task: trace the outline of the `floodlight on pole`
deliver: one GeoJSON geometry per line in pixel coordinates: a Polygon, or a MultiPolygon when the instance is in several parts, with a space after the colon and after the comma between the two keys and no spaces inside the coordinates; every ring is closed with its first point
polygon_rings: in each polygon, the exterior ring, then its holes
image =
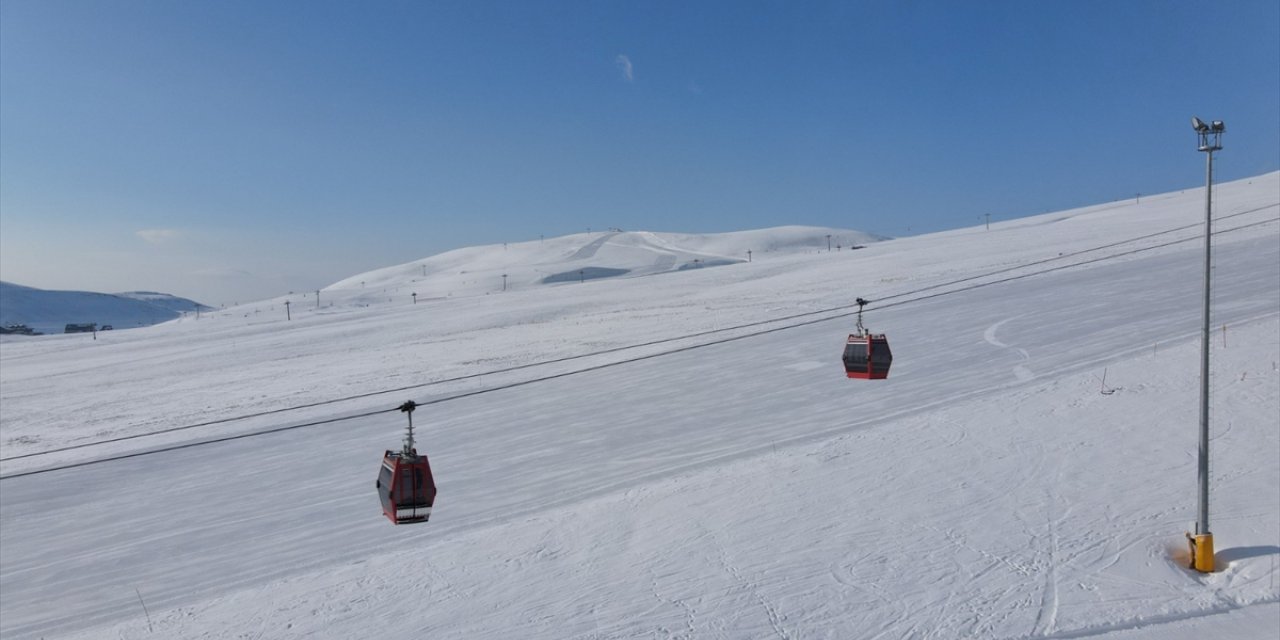
{"type": "Polygon", "coordinates": [[[1214,545],[1209,523],[1209,357],[1211,261],[1213,152],[1221,149],[1221,136],[1225,129],[1224,121],[1216,120],[1208,124],[1194,116],[1191,123],[1198,136],[1198,150],[1206,153],[1205,241],[1204,262],[1203,311],[1201,355],[1200,418],[1198,457],[1198,504],[1194,535],[1187,533],[1191,555],[1190,566],[1197,571],[1210,572],[1214,571],[1214,545]]]}

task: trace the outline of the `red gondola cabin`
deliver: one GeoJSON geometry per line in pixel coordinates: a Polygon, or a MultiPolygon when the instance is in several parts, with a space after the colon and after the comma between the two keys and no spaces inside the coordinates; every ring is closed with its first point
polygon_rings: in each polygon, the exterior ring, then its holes
{"type": "Polygon", "coordinates": [[[427,457],[417,454],[416,450],[410,449],[407,453],[386,450],[377,483],[384,515],[395,524],[425,522],[429,519],[433,503],[437,492],[427,457]]]}
{"type": "Polygon", "coordinates": [[[887,379],[892,360],[892,354],[885,334],[865,334],[849,334],[843,356],[843,360],[848,378],[863,379],[887,379]]]}
{"type": "Polygon", "coordinates": [[[380,496],[383,514],[395,524],[422,522],[428,521],[437,492],[427,456],[418,454],[414,446],[412,414],[417,405],[410,400],[400,407],[401,411],[408,413],[409,425],[404,445],[399,452],[386,449],[376,485],[380,496]]]}

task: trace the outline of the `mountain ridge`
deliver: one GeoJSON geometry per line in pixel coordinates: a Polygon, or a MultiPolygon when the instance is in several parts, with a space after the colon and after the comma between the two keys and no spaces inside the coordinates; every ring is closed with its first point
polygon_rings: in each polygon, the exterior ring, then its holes
{"type": "Polygon", "coordinates": [[[209,311],[213,308],[185,298],[157,292],[136,291],[114,294],[72,290],[45,290],[0,280],[0,326],[24,325],[41,334],[63,333],[67,324],[95,324],[100,328],[109,326],[115,329],[135,328],[152,325],[178,318],[188,311],[209,311]]]}

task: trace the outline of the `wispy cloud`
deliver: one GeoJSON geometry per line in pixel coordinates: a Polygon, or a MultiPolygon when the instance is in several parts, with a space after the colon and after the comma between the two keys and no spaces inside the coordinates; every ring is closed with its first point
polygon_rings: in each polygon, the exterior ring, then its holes
{"type": "Polygon", "coordinates": [[[202,277],[225,279],[250,278],[256,277],[252,272],[243,269],[228,267],[209,267],[207,268],[199,269],[191,272],[191,275],[202,277]]]}
{"type": "Polygon", "coordinates": [[[176,239],[182,236],[182,231],[171,229],[144,229],[136,232],[136,235],[143,240],[151,244],[162,244],[176,239]]]}
{"type": "Polygon", "coordinates": [[[634,80],[633,65],[629,57],[624,54],[620,54],[615,58],[615,63],[618,67],[626,81],[631,82],[634,80]]]}

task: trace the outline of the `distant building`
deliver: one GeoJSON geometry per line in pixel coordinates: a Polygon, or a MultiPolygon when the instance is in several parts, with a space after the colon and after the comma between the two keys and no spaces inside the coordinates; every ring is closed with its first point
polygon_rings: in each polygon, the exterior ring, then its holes
{"type": "Polygon", "coordinates": [[[0,334],[34,335],[40,335],[40,334],[24,324],[14,324],[6,327],[0,327],[0,334]]]}
{"type": "Polygon", "coordinates": [[[64,333],[66,333],[96,332],[97,328],[97,323],[90,323],[76,324],[72,323],[65,326],[64,333]]]}

